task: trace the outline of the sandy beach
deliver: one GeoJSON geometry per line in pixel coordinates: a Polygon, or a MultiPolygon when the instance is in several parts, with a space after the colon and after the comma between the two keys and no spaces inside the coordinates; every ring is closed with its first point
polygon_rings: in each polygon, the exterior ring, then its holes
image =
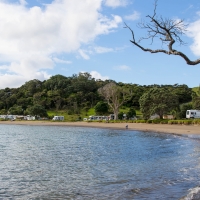
{"type": "Polygon", "coordinates": [[[134,123],[113,123],[85,122],[58,122],[40,121],[1,121],[0,124],[15,125],[32,125],[36,126],[40,125],[45,126],[64,126],[83,127],[90,127],[103,128],[122,129],[126,129],[126,125],[128,125],[128,130],[133,130],[146,131],[163,133],[182,134],[200,134],[200,126],[196,125],[178,125],[158,124],[154,124],[134,123]]]}

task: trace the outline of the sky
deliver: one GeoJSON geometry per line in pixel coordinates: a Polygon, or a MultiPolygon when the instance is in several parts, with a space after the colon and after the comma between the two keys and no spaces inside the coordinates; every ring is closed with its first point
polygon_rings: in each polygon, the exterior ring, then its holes
{"type": "MultiPolygon", "coordinates": [[[[7,87],[14,88],[19,87],[29,80],[37,79],[42,81],[48,79],[53,75],[60,74],[68,77],[81,72],[88,72],[96,79],[100,79],[104,80],[109,79],[119,82],[143,85],[160,84],[185,84],[192,88],[200,85],[200,64],[193,66],[188,65],[180,56],[168,55],[160,53],[154,54],[142,51],[131,43],[132,36],[130,31],[124,27],[124,22],[134,30],[136,40],[146,36],[146,32],[138,27],[138,23],[144,20],[148,22],[147,15],[152,15],[154,8],[154,0],[0,0],[0,89],[7,87]]],[[[156,12],[158,16],[175,20],[183,19],[187,27],[187,31],[181,38],[188,44],[181,46],[177,44],[173,47],[184,53],[192,60],[200,58],[200,0],[158,0],[158,3],[156,12]]],[[[147,40],[140,42],[144,47],[153,49],[162,48],[159,38],[152,43],[147,40]]]]}

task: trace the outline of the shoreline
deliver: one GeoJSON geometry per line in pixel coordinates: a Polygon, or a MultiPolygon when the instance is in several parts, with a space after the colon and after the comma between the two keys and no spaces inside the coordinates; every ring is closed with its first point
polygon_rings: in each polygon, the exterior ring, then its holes
{"type": "Polygon", "coordinates": [[[168,133],[172,134],[185,135],[200,135],[200,126],[198,125],[178,125],[172,124],[174,125],[168,124],[156,124],[136,123],[110,123],[100,122],[102,123],[96,122],[60,122],[40,121],[0,121],[0,124],[13,125],[20,125],[41,126],[60,126],[81,127],[102,128],[114,129],[129,130],[141,131],[148,132],[168,133]],[[128,125],[128,129],[126,129],[126,125],[128,125]]]}

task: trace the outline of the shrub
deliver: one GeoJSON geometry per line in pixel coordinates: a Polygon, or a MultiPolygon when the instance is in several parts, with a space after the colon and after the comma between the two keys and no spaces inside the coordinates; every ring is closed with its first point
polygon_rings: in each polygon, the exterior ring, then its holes
{"type": "Polygon", "coordinates": [[[71,110],[70,109],[67,113],[69,114],[67,115],[73,115],[73,111],[71,110]]]}
{"type": "Polygon", "coordinates": [[[162,120],[161,119],[160,124],[168,124],[168,120],[162,120]]]}
{"type": "Polygon", "coordinates": [[[147,120],[146,123],[150,123],[148,124],[152,123],[153,120],[147,120]]]}
{"type": "Polygon", "coordinates": [[[183,124],[185,122],[182,120],[177,120],[177,124],[183,124]]]}
{"type": "Polygon", "coordinates": [[[125,116],[129,119],[134,117],[135,115],[136,117],[136,110],[135,112],[134,108],[130,108],[128,112],[127,111],[127,116],[125,116]]]}
{"type": "Polygon", "coordinates": [[[108,112],[108,108],[109,108],[107,103],[101,101],[99,102],[98,102],[94,108],[95,109],[95,113],[100,115],[104,115],[103,114],[108,112]]]}
{"type": "Polygon", "coordinates": [[[122,120],[123,118],[124,113],[122,112],[121,111],[118,115],[118,119],[122,120]]]}
{"type": "Polygon", "coordinates": [[[146,120],[136,120],[136,123],[146,123],[146,120]]]}
{"type": "Polygon", "coordinates": [[[168,124],[174,124],[174,120],[170,120],[169,119],[168,124]]]}
{"type": "Polygon", "coordinates": [[[160,124],[162,120],[163,121],[165,120],[161,119],[155,119],[151,121],[153,122],[151,123],[156,124],[160,124]]]}
{"type": "Polygon", "coordinates": [[[8,121],[8,119],[0,118],[0,121],[8,121]]]}
{"type": "Polygon", "coordinates": [[[192,124],[198,124],[199,126],[200,122],[200,119],[194,119],[193,121],[192,119],[192,124]]]}
{"type": "Polygon", "coordinates": [[[193,120],[184,120],[184,124],[187,125],[188,125],[192,124],[193,120]]]}

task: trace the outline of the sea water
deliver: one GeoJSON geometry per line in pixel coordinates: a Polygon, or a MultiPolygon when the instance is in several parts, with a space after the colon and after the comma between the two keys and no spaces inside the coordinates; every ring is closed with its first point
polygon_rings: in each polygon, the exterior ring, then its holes
{"type": "Polygon", "coordinates": [[[31,200],[71,199],[102,200],[112,199],[116,200],[131,199],[139,200],[144,199],[152,200],[159,199],[193,199],[199,195],[200,171],[200,142],[199,138],[192,136],[186,137],[169,134],[124,130],[55,126],[0,125],[0,199],[31,200]]]}

